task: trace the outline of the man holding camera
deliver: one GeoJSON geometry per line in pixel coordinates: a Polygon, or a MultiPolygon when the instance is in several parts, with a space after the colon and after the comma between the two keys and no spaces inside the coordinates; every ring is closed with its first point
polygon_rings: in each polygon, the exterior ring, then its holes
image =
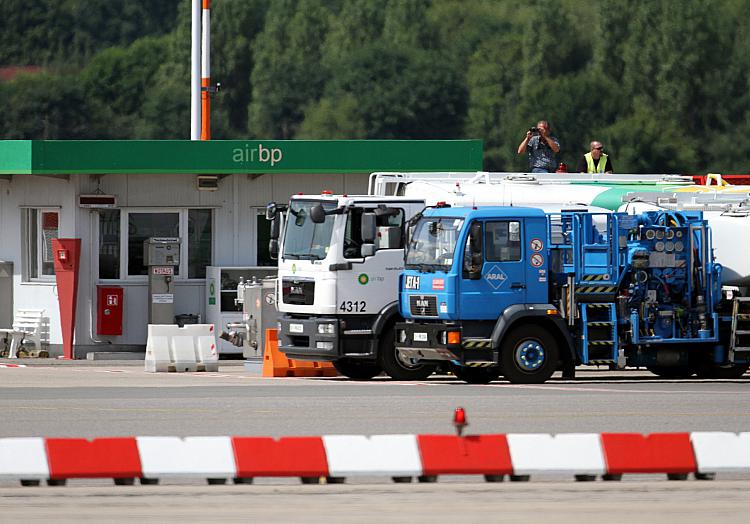
{"type": "Polygon", "coordinates": [[[517,152],[520,155],[527,153],[529,161],[529,167],[532,173],[543,173],[554,172],[557,166],[555,156],[560,150],[559,141],[554,137],[550,136],[549,131],[549,123],[546,121],[539,121],[536,126],[528,130],[525,137],[519,145],[517,152]]]}
{"type": "Polygon", "coordinates": [[[598,141],[592,141],[590,144],[590,152],[581,157],[578,164],[578,171],[582,173],[605,173],[609,174],[613,173],[613,168],[611,160],[607,154],[603,153],[604,145],[598,141]]]}

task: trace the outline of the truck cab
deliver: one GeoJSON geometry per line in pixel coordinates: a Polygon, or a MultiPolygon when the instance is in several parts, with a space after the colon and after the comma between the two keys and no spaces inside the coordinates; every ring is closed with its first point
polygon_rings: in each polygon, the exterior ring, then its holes
{"type": "MultiPolygon", "coordinates": [[[[397,325],[397,345],[401,353],[410,358],[434,361],[452,361],[455,365],[453,372],[463,377],[470,373],[496,378],[499,374],[499,353],[492,341],[498,319],[517,313],[538,312],[546,316],[549,310],[556,310],[549,302],[549,260],[544,251],[547,235],[547,217],[542,209],[515,207],[445,207],[430,210],[415,226],[410,237],[401,283],[400,310],[406,321],[397,325]]],[[[558,367],[556,362],[547,365],[558,367]]]]}
{"type": "Polygon", "coordinates": [[[332,361],[340,373],[352,378],[367,379],[385,371],[390,377],[401,379],[424,378],[435,370],[433,366],[398,359],[393,343],[393,325],[398,319],[398,277],[403,268],[404,228],[408,220],[424,207],[424,201],[412,198],[359,196],[323,194],[319,195],[298,195],[292,198],[284,215],[285,223],[278,247],[278,274],[277,307],[280,314],[279,348],[290,358],[302,360],[332,361]]]}

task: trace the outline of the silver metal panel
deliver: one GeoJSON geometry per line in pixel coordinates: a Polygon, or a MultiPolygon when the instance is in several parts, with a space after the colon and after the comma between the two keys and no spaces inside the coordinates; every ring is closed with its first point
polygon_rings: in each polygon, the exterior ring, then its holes
{"type": "Polygon", "coordinates": [[[0,328],[7,328],[11,327],[13,319],[13,262],[0,261],[0,328]]]}

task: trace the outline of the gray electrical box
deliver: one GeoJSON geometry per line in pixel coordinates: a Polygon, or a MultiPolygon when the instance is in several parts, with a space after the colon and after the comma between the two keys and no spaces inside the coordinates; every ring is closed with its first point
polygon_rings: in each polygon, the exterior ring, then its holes
{"type": "Polygon", "coordinates": [[[144,241],[144,265],[149,266],[175,266],[179,265],[180,253],[180,239],[168,237],[153,237],[144,241]]]}
{"type": "Polygon", "coordinates": [[[180,257],[180,238],[153,237],[144,241],[144,263],[148,268],[148,324],[174,324],[174,285],[175,267],[179,265],[180,257]]]}

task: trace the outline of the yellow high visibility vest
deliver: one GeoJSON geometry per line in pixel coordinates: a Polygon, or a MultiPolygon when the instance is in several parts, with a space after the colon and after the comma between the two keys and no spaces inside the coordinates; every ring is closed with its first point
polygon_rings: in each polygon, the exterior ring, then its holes
{"type": "Polygon", "coordinates": [[[592,156],[591,152],[584,154],[587,164],[587,173],[604,173],[606,168],[607,160],[607,155],[603,153],[601,154],[598,165],[595,169],[594,164],[594,160],[592,156]]]}

